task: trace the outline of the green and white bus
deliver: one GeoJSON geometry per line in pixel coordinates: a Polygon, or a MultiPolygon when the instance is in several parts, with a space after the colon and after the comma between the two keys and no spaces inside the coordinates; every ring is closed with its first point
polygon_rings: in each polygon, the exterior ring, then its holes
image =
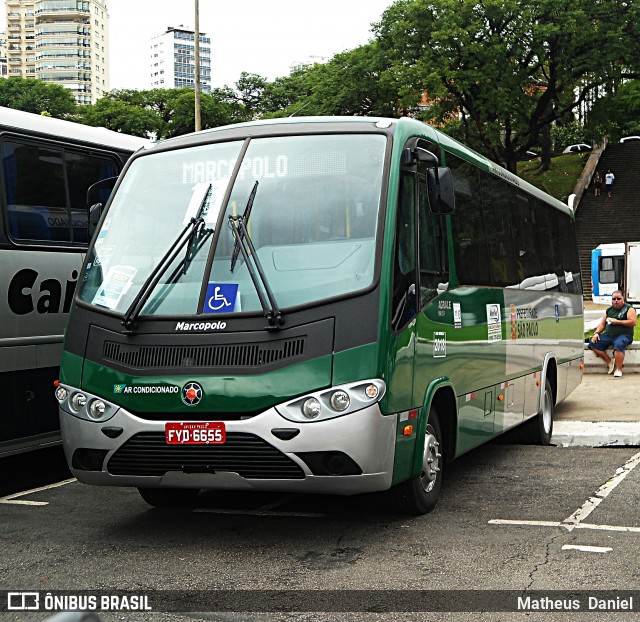
{"type": "Polygon", "coordinates": [[[347,495],[392,489],[402,510],[420,515],[434,508],[447,462],[520,424],[528,442],[550,443],[554,407],[581,382],[583,365],[582,288],[573,216],[569,208],[435,129],[411,119],[309,117],[250,123],[209,130],[159,143],[132,156],[103,212],[81,275],[66,334],[57,395],[65,453],[74,476],[89,484],[137,487],[145,500],[155,506],[193,504],[200,489],[324,493],[347,495]]]}

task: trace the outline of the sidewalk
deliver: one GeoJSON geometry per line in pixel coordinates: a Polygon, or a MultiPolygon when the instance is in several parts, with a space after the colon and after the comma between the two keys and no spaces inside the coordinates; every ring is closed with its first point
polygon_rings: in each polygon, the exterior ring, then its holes
{"type": "Polygon", "coordinates": [[[554,417],[554,430],[552,441],[555,445],[570,446],[640,446],[640,373],[625,373],[622,378],[616,379],[604,373],[585,373],[581,384],[562,402],[556,406],[554,417]]]}

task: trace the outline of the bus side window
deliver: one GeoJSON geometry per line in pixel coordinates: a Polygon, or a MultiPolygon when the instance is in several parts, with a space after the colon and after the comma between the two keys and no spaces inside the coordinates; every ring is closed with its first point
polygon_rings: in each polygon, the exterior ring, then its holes
{"type": "MultiPolygon", "coordinates": [[[[87,189],[95,182],[117,176],[118,171],[114,162],[109,159],[91,154],[77,153],[67,150],[65,154],[66,173],[69,192],[70,213],[72,225],[73,241],[77,243],[88,243],[88,207],[86,203],[87,189]]],[[[104,204],[111,191],[105,191],[104,204]]]]}
{"type": "Polygon", "coordinates": [[[496,286],[504,287],[518,284],[520,280],[517,270],[510,215],[510,187],[507,182],[486,172],[480,172],[484,220],[486,228],[493,283],[496,286]]]}
{"type": "Polygon", "coordinates": [[[89,186],[96,181],[117,175],[118,171],[115,161],[108,157],[92,154],[85,154],[68,149],[13,140],[2,142],[1,148],[10,236],[16,241],[76,243],[86,244],[88,240],[88,215],[86,201],[86,192],[89,186]]]}
{"type": "Polygon", "coordinates": [[[456,206],[456,210],[452,216],[452,225],[454,240],[454,255],[458,280],[461,285],[486,285],[492,283],[492,278],[488,253],[488,249],[477,169],[471,164],[447,152],[446,157],[446,164],[450,167],[453,177],[456,206]]]}

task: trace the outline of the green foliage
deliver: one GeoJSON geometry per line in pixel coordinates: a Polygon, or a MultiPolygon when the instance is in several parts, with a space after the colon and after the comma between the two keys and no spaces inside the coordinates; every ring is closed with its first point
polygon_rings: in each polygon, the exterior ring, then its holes
{"type": "Polygon", "coordinates": [[[590,154],[586,152],[562,155],[552,158],[552,166],[547,171],[534,162],[519,162],[517,166],[517,175],[554,197],[567,204],[568,198],[573,192],[590,154]]]}
{"type": "Polygon", "coordinates": [[[148,137],[153,133],[158,133],[161,125],[157,115],[152,111],[144,107],[137,106],[130,102],[123,101],[108,97],[105,97],[97,101],[95,105],[80,107],[76,116],[76,120],[84,124],[92,126],[105,127],[111,130],[142,137],[148,137]]]}
{"type": "Polygon", "coordinates": [[[569,145],[580,143],[589,143],[591,142],[584,127],[576,121],[571,121],[573,122],[564,125],[554,124],[551,130],[552,141],[556,151],[560,151],[564,148],[569,145]]]}
{"type": "Polygon", "coordinates": [[[400,0],[389,7],[376,27],[378,41],[399,81],[402,105],[410,106],[426,92],[433,101],[433,122],[446,123],[452,112],[461,117],[465,142],[513,171],[519,155],[542,141],[549,147],[549,126],[557,119],[563,119],[585,98],[600,88],[620,82],[629,70],[638,69],[639,59],[634,46],[628,43],[638,39],[639,3],[616,0],[585,2],[581,0],[489,0],[480,3],[455,0],[400,0]]]}
{"type": "Polygon", "coordinates": [[[616,141],[623,136],[630,135],[640,135],[640,80],[633,80],[625,83],[614,93],[597,100],[588,115],[585,129],[588,136],[608,136],[610,140],[616,141]]]}
{"type": "MultiPolygon", "coordinates": [[[[188,88],[180,89],[156,89],[141,91],[128,89],[112,91],[94,105],[80,107],[76,119],[88,125],[101,126],[117,131],[143,137],[154,136],[161,139],[180,135],[195,131],[195,92],[188,88]]],[[[201,128],[206,129],[246,120],[248,115],[245,109],[238,101],[233,91],[227,88],[214,90],[211,94],[201,93],[201,128]]]]}
{"type": "Polygon", "coordinates": [[[33,78],[11,77],[0,80],[0,106],[16,109],[37,114],[45,113],[49,116],[56,118],[65,118],[75,112],[76,108],[75,100],[71,92],[60,85],[47,83],[33,78]]]}

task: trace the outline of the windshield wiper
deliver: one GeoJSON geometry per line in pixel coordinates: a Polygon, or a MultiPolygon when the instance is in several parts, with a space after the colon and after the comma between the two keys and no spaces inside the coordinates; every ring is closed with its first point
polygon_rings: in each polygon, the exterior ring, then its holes
{"type": "Polygon", "coordinates": [[[121,323],[128,332],[133,329],[134,323],[162,276],[176,258],[183,247],[187,244],[187,254],[179,266],[179,270],[185,270],[190,259],[193,241],[204,226],[204,221],[202,213],[211,193],[211,183],[199,206],[196,216],[192,217],[142,285],[138,293],[127,310],[121,323]]]}
{"type": "Polygon", "coordinates": [[[265,316],[268,321],[267,330],[278,330],[284,324],[284,320],[255,249],[247,229],[247,223],[258,187],[258,180],[253,187],[243,214],[238,216],[229,215],[228,220],[235,239],[235,244],[231,259],[231,272],[233,272],[239,253],[241,253],[257,294],[265,316]]]}

